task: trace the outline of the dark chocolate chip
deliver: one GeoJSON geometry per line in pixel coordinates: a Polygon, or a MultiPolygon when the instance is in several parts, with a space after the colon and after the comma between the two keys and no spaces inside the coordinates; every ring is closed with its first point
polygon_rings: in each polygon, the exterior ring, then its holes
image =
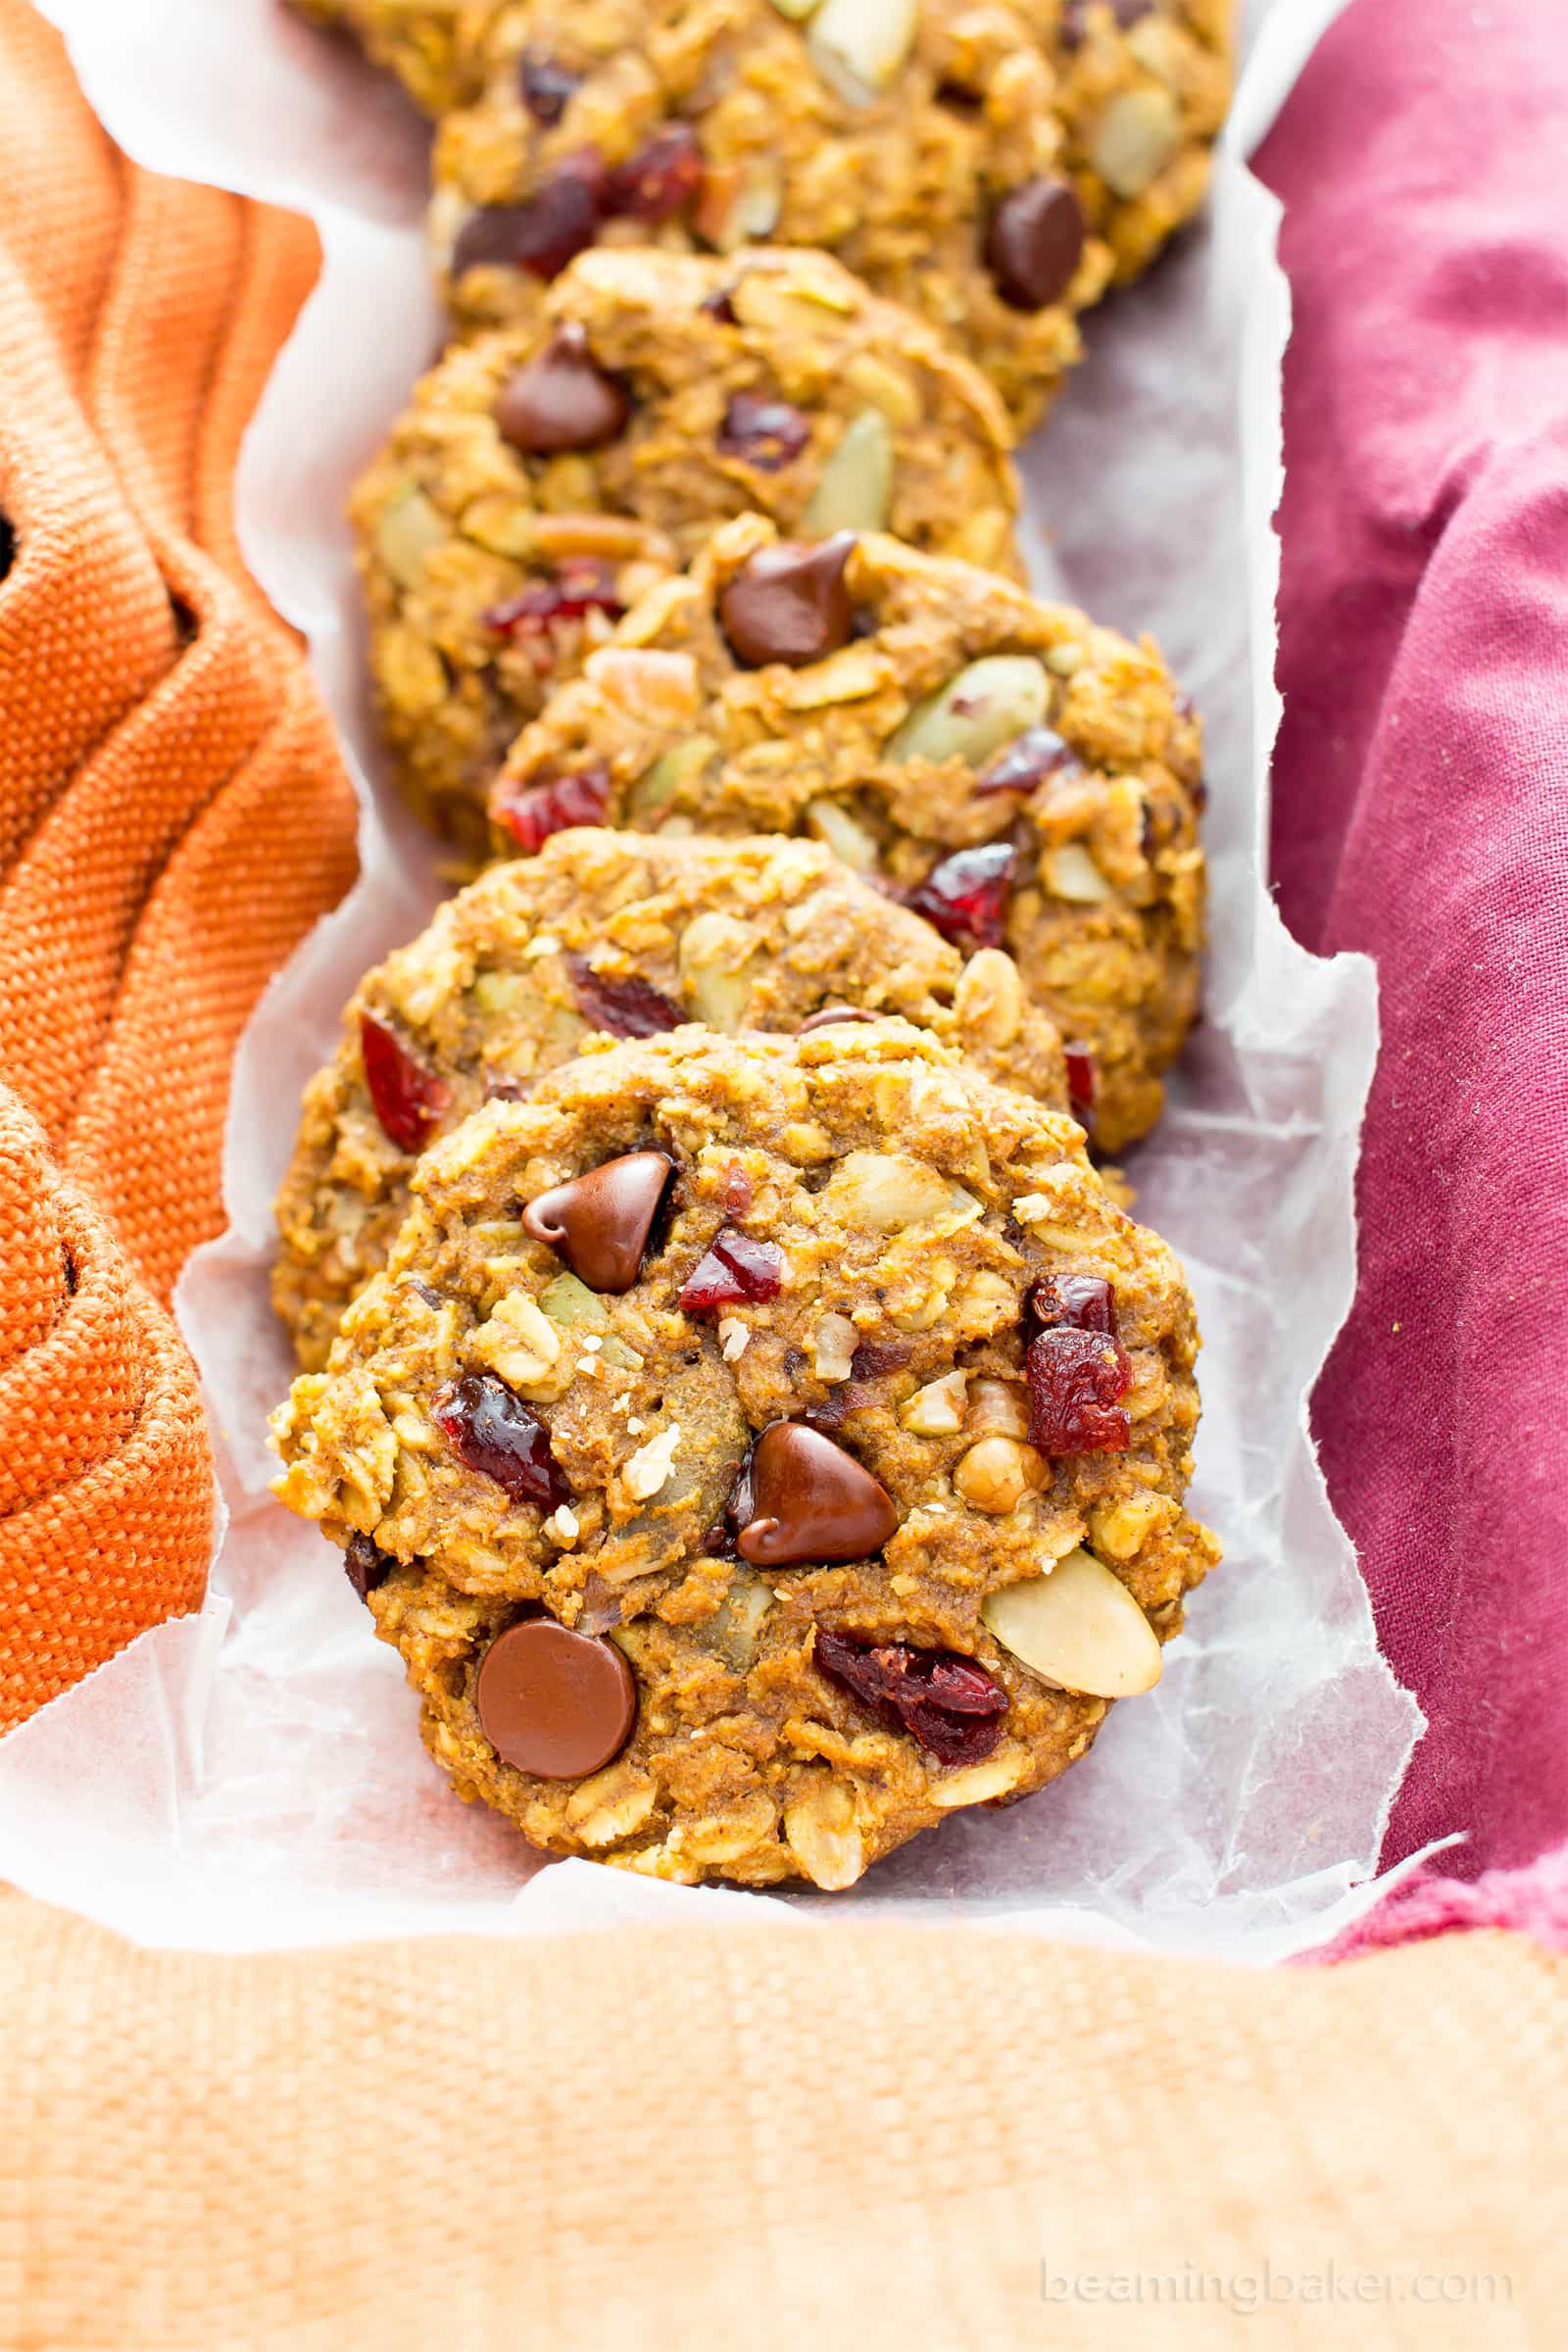
{"type": "Polygon", "coordinates": [[[854,1456],[823,1435],[800,1422],[777,1422],[760,1433],[750,1461],[753,1516],[739,1533],[739,1550],[754,1566],[780,1567],[801,1563],[859,1560],[876,1554],[898,1527],[898,1512],[887,1491],[854,1456]]]}
{"type": "Polygon", "coordinates": [[[739,392],[728,401],[715,441],[720,455],[739,459],[757,471],[776,472],[791,463],[806,449],[810,437],[809,421],[801,410],[782,400],[739,392]]]}
{"type": "Polygon", "coordinates": [[[483,1734],[504,1761],[528,1774],[551,1780],[577,1779],[599,1770],[617,1754],[631,1735],[636,1713],[636,1688],[626,1659],[612,1642],[570,1630],[547,1616],[522,1620],[503,1632],[486,1650],[476,1678],[475,1704],[483,1734]]]}
{"type": "Polygon", "coordinates": [[[385,1581],[395,1564],[393,1560],[379,1550],[370,1538],[361,1532],[350,1537],[345,1558],[346,1573],[355,1592],[363,1601],[385,1581]]]}
{"type": "Polygon", "coordinates": [[[545,456],[602,448],[619,436],[630,413],[630,402],[622,386],[594,363],[582,325],[572,320],[560,325],[545,348],[508,379],[493,412],[499,431],[509,443],[529,455],[545,456]]]}
{"type": "Polygon", "coordinates": [[[654,1150],[621,1155],[581,1176],[547,1191],[525,1206],[521,1220],[526,1233],[555,1250],[573,1273],[594,1292],[618,1296],[630,1290],[637,1280],[649,1236],[675,1163],[665,1153],[654,1150]]]}
{"type": "Polygon", "coordinates": [[[751,668],[778,661],[797,667],[820,659],[849,643],[854,630],[854,612],[844,573],[857,541],[854,532],[842,531],[817,544],[782,541],[758,551],[727,584],[718,600],[720,626],[738,662],[751,668]]]}
{"type": "Polygon", "coordinates": [[[985,260],[1003,302],[1029,313],[1042,310],[1059,299],[1071,282],[1082,254],[1087,229],[1076,191],[1065,181],[1043,176],[1027,181],[1004,198],[992,217],[985,239],[985,260]]]}

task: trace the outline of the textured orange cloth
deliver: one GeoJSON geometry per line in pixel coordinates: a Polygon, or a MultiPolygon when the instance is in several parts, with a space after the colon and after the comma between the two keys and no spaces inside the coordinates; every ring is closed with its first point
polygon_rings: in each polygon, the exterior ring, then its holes
{"type": "Polygon", "coordinates": [[[0,1938],[0,1999],[12,2060],[0,2066],[0,2344],[90,2352],[880,2352],[1367,2347],[1367,2352],[1561,2352],[1568,2286],[1560,2208],[1568,1967],[1516,1938],[1485,1934],[1325,1970],[1250,1976],[942,1930],[647,1931],[537,1941],[447,1940],[229,1961],[139,1953],[60,1915],[21,1905],[19,1930],[0,1938]]]}
{"type": "Polygon", "coordinates": [[[114,149],[81,98],[57,36],[21,0],[0,0],[0,503],[15,544],[0,602],[0,1727],[17,1720],[162,1617],[200,1602],[211,1541],[213,1481],[193,1377],[166,1308],[187,1252],[219,1228],[222,1118],[234,1042],[268,976],[353,878],[353,798],[299,653],[244,571],[232,531],[232,476],[240,436],[318,265],[315,232],[298,219],[133,169],[114,149]]]}
{"type": "MultiPolygon", "coordinates": [[[[1479,1934],[1329,1971],[1264,1977],[970,1934],[832,1927],[416,1943],[232,1960],[148,1953],[17,1896],[0,1897],[0,2352],[469,2352],[909,2347],[1377,2347],[1379,2352],[1559,2346],[1568,2292],[1559,2209],[1568,2070],[1568,1969],[1516,1938],[1479,1934]]],[[[21,0],[0,0],[0,505],[17,536],[0,616],[0,1723],[16,1720],[159,1618],[199,1598],[211,1534],[212,1473],[193,1377],[167,1309],[183,1255],[218,1226],[221,1120],[234,1040],[268,974],[352,878],[352,799],[295,648],[245,576],[230,532],[237,438],[317,266],[313,235],[295,220],[128,168],[81,104],[57,41],[21,0]]]]}

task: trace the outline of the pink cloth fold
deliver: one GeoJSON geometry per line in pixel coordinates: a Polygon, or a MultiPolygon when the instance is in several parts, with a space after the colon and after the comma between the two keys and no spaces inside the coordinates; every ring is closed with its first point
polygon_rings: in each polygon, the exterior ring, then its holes
{"type": "Polygon", "coordinates": [[[1286,204],[1282,248],[1297,311],[1287,368],[1280,678],[1288,707],[1276,766],[1272,859],[1284,918],[1311,949],[1367,951],[1381,970],[1383,1040],[1360,1168],[1361,1266],[1355,1308],[1319,1386],[1312,1416],[1332,1493],[1361,1553],[1386,1651],[1431,1719],[1390,1829],[1386,1864],[1453,1830],[1468,1836],[1357,1940],[1473,1923],[1523,1925],[1568,1944],[1568,215],[1562,166],[1568,108],[1568,8],[1507,0],[1359,0],[1323,41],[1262,153],[1259,170],[1286,204]]]}

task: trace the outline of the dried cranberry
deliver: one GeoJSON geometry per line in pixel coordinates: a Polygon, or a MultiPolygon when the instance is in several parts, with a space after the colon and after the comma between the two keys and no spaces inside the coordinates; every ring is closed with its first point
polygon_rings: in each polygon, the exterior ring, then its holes
{"type": "Polygon", "coordinates": [[[861,1342],[857,1345],[852,1357],[852,1377],[857,1380],[872,1380],[904,1368],[913,1351],[911,1344],[900,1340],[881,1343],[861,1342]]]}
{"type": "Polygon", "coordinates": [[[598,973],[583,956],[571,955],[565,959],[580,1013],[598,1028],[617,1037],[650,1037],[681,1026],[686,1015],[652,985],[633,975],[615,976],[598,973]]]}
{"type": "Polygon", "coordinates": [[[1118,1330],[1115,1290],[1106,1279],[1089,1275],[1065,1275],[1045,1278],[1031,1289],[1028,1300],[1029,1313],[1035,1325],[1044,1328],[1067,1326],[1116,1337],[1118,1330]]]}
{"type": "Polygon", "coordinates": [[[368,1013],[361,1015],[360,1034],[366,1079],[376,1116],[390,1142],[410,1154],[420,1152],[454,1099],[449,1083],[415,1059],[392,1029],[368,1013]]]}
{"type": "Polygon", "coordinates": [[[1089,1048],[1080,1043],[1068,1043],[1063,1046],[1063,1057],[1071,1107],[1082,1123],[1086,1123],[1094,1107],[1098,1091],[1098,1071],[1095,1058],[1089,1048]]]}
{"type": "Polygon", "coordinates": [[[1053,1458],[1085,1453],[1126,1451],[1130,1439],[1129,1415],[1119,1402],[1133,1381],[1130,1361],[1114,1335],[1065,1324],[1044,1329],[1031,1341],[1024,1359],[1030,1394],[1030,1442],[1043,1453],[1053,1458]]]}
{"type": "Polygon", "coordinates": [[[396,1563],[376,1546],[369,1537],[361,1532],[351,1536],[346,1551],[345,1564],[347,1576],[356,1593],[363,1601],[386,1580],[396,1563]]]}
{"type": "Polygon", "coordinates": [[[535,121],[547,125],[559,123],[570,98],[580,85],[583,76],[560,65],[543,53],[531,50],[524,53],[519,66],[519,85],[524,106],[535,121]]]}
{"type": "Polygon", "coordinates": [[[899,1642],[878,1645],[845,1635],[818,1628],[813,1656],[819,1670],[887,1722],[904,1730],[944,1763],[977,1763],[996,1749],[1008,1704],[1006,1694],[983,1668],[956,1653],[923,1649],[899,1642]]]}
{"type": "Polygon", "coordinates": [[[505,1383],[493,1374],[470,1374],[440,1390],[431,1401],[432,1416],[466,1468],[494,1479],[514,1499],[529,1501],[550,1510],[569,1500],[569,1490],[553,1455],[548,1429],[505,1383]]]}
{"type": "Polygon", "coordinates": [[[936,864],[907,899],[910,908],[927,919],[946,939],[970,941],[977,947],[999,947],[1004,943],[1006,906],[1017,862],[1018,851],[1010,842],[995,842],[957,852],[936,864]]]}
{"type": "Polygon", "coordinates": [[[611,777],[605,762],[595,761],[580,769],[514,790],[504,781],[492,800],[492,816],[511,833],[525,854],[534,855],[549,837],[571,826],[600,824],[608,810],[611,795],[611,777]]]}
{"type": "Polygon", "coordinates": [[[626,610],[608,567],[591,560],[583,559],[564,564],[551,578],[533,582],[505,604],[491,609],[483,616],[488,628],[517,637],[541,634],[556,623],[579,618],[592,612],[600,612],[618,619],[626,610]]]}
{"type": "Polygon", "coordinates": [[[782,400],[739,392],[729,399],[715,443],[721,455],[738,458],[757,470],[773,472],[792,463],[806,447],[810,437],[809,421],[801,410],[782,400]]]}
{"type": "Polygon", "coordinates": [[[689,123],[675,122],[661,127],[630,159],[611,172],[606,189],[605,208],[608,213],[656,224],[670,219],[686,207],[696,195],[704,177],[704,164],[697,138],[689,123]]]}
{"type": "Polygon", "coordinates": [[[480,264],[512,267],[547,281],[558,275],[576,256],[594,243],[606,208],[607,172],[600,151],[588,146],[567,156],[527,200],[484,208],[469,216],[455,241],[452,273],[458,278],[480,264]]]}
{"type": "Polygon", "coordinates": [[[679,1294],[679,1306],[688,1313],[703,1313],[727,1304],[765,1301],[777,1297],[782,1287],[783,1255],[773,1245],[754,1239],[732,1229],[722,1230],[695,1266],[679,1294]]]}
{"type": "Polygon", "coordinates": [[[1051,777],[1084,773],[1083,763],[1071,748],[1053,728],[1033,725],[1002,748],[979,775],[974,789],[979,796],[1002,792],[1031,793],[1051,777]]]}
{"type": "Polygon", "coordinates": [[[726,1170],[720,1194],[721,1204],[726,1214],[732,1218],[744,1217],[753,1205],[754,1188],[750,1174],[738,1164],[733,1164],[726,1170]]]}

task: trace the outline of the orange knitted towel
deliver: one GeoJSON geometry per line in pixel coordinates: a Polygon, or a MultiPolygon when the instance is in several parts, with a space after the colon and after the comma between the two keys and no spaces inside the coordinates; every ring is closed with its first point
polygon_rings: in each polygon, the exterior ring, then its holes
{"type": "Polygon", "coordinates": [[[0,587],[0,1727],[18,1720],[154,1623],[200,1602],[212,1534],[212,1478],[193,1376],[166,1310],[181,1260],[220,1226],[220,1155],[230,1060],[238,1034],[268,977],[354,876],[352,794],[298,651],[246,574],[233,535],[232,476],[240,436],[318,265],[315,231],[296,218],[134,169],[113,148],[80,96],[57,36],[20,0],[0,0],[0,341],[9,373],[0,415],[0,506],[8,524],[9,569],[0,587]]]}

